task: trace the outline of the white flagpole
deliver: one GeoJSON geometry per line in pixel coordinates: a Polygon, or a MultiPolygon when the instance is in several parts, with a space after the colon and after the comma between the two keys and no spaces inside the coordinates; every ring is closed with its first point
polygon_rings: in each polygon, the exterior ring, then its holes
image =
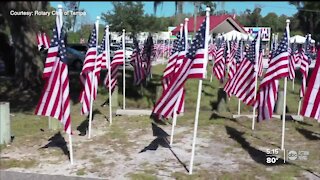
{"type": "MultiPolygon", "coordinates": [[[[255,85],[254,100],[256,100],[257,92],[257,88],[258,84],[257,79],[258,81],[258,68],[257,68],[259,56],[260,40],[260,33],[262,32],[258,31],[258,35],[256,36],[258,36],[257,41],[255,47],[255,69],[254,67],[256,75],[255,78],[255,85]]],[[[255,113],[256,109],[254,104],[253,106],[253,110],[252,123],[252,130],[254,130],[255,124],[255,115],[256,117],[255,113]]]]}
{"type": "MultiPolygon", "coordinates": [[[[71,134],[68,134],[69,138],[69,150],[70,162],[72,166],[73,164],[73,153],[72,138],[71,134]]],[[[63,16],[62,9],[62,5],[59,4],[58,7],[58,14],[60,22],[59,23],[61,24],[58,26],[62,28],[63,22],[63,16]]],[[[51,127],[51,119],[49,115],[49,124],[51,127]]],[[[62,30],[61,28],[60,30],[59,37],[62,30]]],[[[70,124],[70,128],[71,130],[71,126],[70,124]]],[[[59,30],[58,31],[59,33],[59,30]]]]}
{"type": "MultiPolygon", "coordinates": [[[[89,140],[91,137],[91,131],[92,121],[93,105],[93,104],[94,87],[95,83],[94,77],[96,66],[97,55],[95,58],[94,68],[91,75],[91,83],[90,100],[90,106],[89,119],[88,136],[89,140]]],[[[99,22],[100,18],[98,15],[96,18],[95,29],[96,27],[96,53],[98,49],[98,34],[99,22]]]]}
{"type": "Polygon", "coordinates": [[[238,99],[238,115],[240,115],[240,111],[241,107],[240,103],[240,99],[238,99]]]}
{"type": "Polygon", "coordinates": [[[297,115],[300,115],[301,108],[301,104],[302,98],[300,98],[299,101],[298,107],[298,111],[297,115]]]}
{"type": "MultiPolygon", "coordinates": [[[[210,36],[210,41],[212,45],[213,43],[213,38],[211,34],[210,36]]],[[[210,82],[212,82],[213,74],[212,76],[212,72],[211,70],[210,82]]],[[[211,58],[212,64],[213,65],[214,64],[213,61],[214,61],[213,58],[215,57],[211,56],[212,60],[211,58]]],[[[209,52],[208,51],[208,53],[209,53],[209,52]]]]}
{"type": "Polygon", "coordinates": [[[106,60],[108,67],[107,65],[108,69],[108,83],[109,89],[108,87],[109,93],[109,120],[110,124],[109,125],[113,124],[112,123],[112,102],[111,97],[112,99],[111,92],[111,67],[110,50],[109,29],[109,24],[108,26],[107,24],[105,32],[106,31],[105,35],[106,33],[106,39],[105,37],[106,41],[105,40],[106,44],[106,60]]]}
{"type": "MultiPolygon", "coordinates": [[[[176,125],[177,117],[177,110],[179,106],[178,102],[180,101],[178,100],[181,100],[183,93],[183,91],[179,91],[180,94],[175,105],[173,115],[172,127],[170,141],[170,146],[172,146],[173,142],[174,129],[176,125]]],[[[185,38],[185,49],[187,52],[187,46],[188,38],[187,40],[188,34],[188,30],[187,28],[188,24],[188,20],[190,19],[186,18],[185,19],[185,26],[184,28],[185,32],[184,30],[185,36],[184,34],[185,38]]],[[[183,24],[180,24],[180,38],[184,38],[181,36],[183,36],[182,32],[183,26],[183,24]]]]}
{"type": "MultiPolygon", "coordinates": [[[[192,174],[193,168],[194,156],[195,152],[195,148],[197,132],[198,122],[200,106],[201,97],[202,87],[202,79],[200,79],[199,82],[198,91],[197,102],[195,118],[194,129],[193,140],[192,147],[192,151],[190,163],[189,174],[192,174]]],[[[209,17],[210,9],[208,6],[206,9],[206,27],[205,44],[205,49],[204,58],[204,62],[207,63],[208,59],[208,52],[209,28],[210,24],[209,17]]],[[[206,63],[205,66],[206,68],[206,63]]]]}
{"type": "MultiPolygon", "coordinates": [[[[286,97],[287,81],[287,77],[285,77],[284,82],[284,98],[283,107],[282,124],[282,136],[281,140],[282,138],[281,145],[281,150],[284,150],[285,130],[285,122],[286,106],[286,97]]],[[[290,21],[288,18],[286,21],[287,25],[286,26],[287,36],[290,37],[290,33],[289,28],[290,21]]],[[[290,43],[289,38],[288,39],[288,48],[290,43]]]]}
{"type": "Polygon", "coordinates": [[[126,60],[126,56],[125,41],[125,29],[123,29],[122,42],[123,49],[124,53],[123,64],[123,108],[125,111],[125,103],[126,105],[125,98],[125,94],[126,96],[125,89],[125,76],[126,60]]]}
{"type": "MultiPolygon", "coordinates": [[[[292,89],[294,92],[294,84],[295,78],[293,78],[292,83],[292,89]]],[[[294,67],[294,69],[295,69],[295,68],[294,67]]]]}

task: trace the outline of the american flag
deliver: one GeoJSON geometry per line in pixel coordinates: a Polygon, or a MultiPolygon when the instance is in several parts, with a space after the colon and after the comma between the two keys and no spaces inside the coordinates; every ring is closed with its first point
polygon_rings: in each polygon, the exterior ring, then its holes
{"type": "MultiPolygon", "coordinates": [[[[112,94],[117,84],[118,72],[120,66],[123,65],[124,51],[123,47],[122,46],[117,50],[116,50],[112,60],[110,64],[111,68],[111,72],[110,71],[111,77],[111,92],[112,94]]],[[[104,84],[106,88],[109,88],[109,72],[105,78],[104,83],[104,84]]],[[[110,69],[110,68],[108,69],[109,71],[110,69]]],[[[123,68],[125,68],[124,66],[123,68]]]]}
{"type": "Polygon", "coordinates": [[[315,66],[311,75],[307,89],[305,94],[303,103],[302,107],[301,112],[300,114],[303,116],[313,118],[318,120],[319,123],[320,121],[320,51],[318,50],[317,54],[317,58],[315,66]]]}
{"type": "Polygon", "coordinates": [[[143,68],[144,66],[145,77],[149,77],[149,76],[151,72],[151,68],[152,64],[151,64],[155,56],[155,52],[154,47],[153,40],[151,35],[149,35],[144,45],[144,46],[141,57],[142,58],[143,68]]]}
{"type": "Polygon", "coordinates": [[[105,36],[106,33],[104,33],[103,38],[99,47],[98,50],[97,62],[102,62],[100,63],[101,65],[101,69],[109,69],[107,68],[106,55],[106,45],[105,38],[106,34],[105,36]]]}
{"type": "Polygon", "coordinates": [[[233,40],[229,42],[230,46],[230,50],[227,54],[226,59],[226,63],[229,67],[230,65],[234,59],[235,54],[237,49],[238,43],[237,44],[237,39],[236,39],[234,40],[233,40]]]}
{"type": "Polygon", "coordinates": [[[98,78],[95,74],[94,76],[93,73],[96,74],[96,69],[95,65],[97,56],[97,51],[96,40],[97,42],[96,26],[94,25],[93,29],[90,36],[88,44],[89,47],[86,53],[86,55],[83,66],[82,71],[80,74],[80,80],[82,88],[81,92],[80,93],[80,101],[82,104],[81,115],[89,113],[90,109],[91,92],[92,94],[93,92],[93,99],[96,99],[97,92],[98,86],[98,78]],[[92,83],[94,83],[93,90],[92,87],[92,83]]]}
{"type": "Polygon", "coordinates": [[[273,56],[274,51],[275,52],[278,45],[277,41],[278,37],[279,36],[273,36],[271,46],[271,51],[269,53],[269,57],[268,64],[269,64],[273,56]]]}
{"type": "Polygon", "coordinates": [[[210,57],[211,55],[211,59],[214,60],[216,57],[216,51],[217,51],[216,47],[216,43],[211,41],[210,45],[209,43],[208,52],[210,57]]]}
{"type": "MultiPolygon", "coordinates": [[[[56,46],[50,46],[48,50],[47,56],[45,61],[43,75],[43,79],[46,79],[50,77],[53,70],[53,67],[56,60],[57,54],[58,56],[58,47],[56,46]]],[[[60,17],[56,16],[56,24],[59,25],[59,18],[60,17]]],[[[57,38],[57,35],[55,34],[53,34],[53,38],[57,38]]],[[[56,29],[53,30],[56,31],[56,29]]],[[[52,39],[51,42],[52,44],[52,39]]]]}
{"type": "Polygon", "coordinates": [[[213,68],[213,72],[215,76],[216,76],[219,81],[222,81],[225,75],[225,66],[226,62],[225,61],[225,57],[226,43],[224,39],[218,39],[217,46],[217,50],[215,59],[213,68]]]}
{"type": "Polygon", "coordinates": [[[138,42],[135,38],[134,41],[134,45],[135,47],[131,56],[131,60],[130,62],[134,69],[134,84],[137,85],[141,84],[142,82],[145,78],[146,73],[143,64],[141,54],[141,50],[139,46],[138,42]]]}
{"type": "Polygon", "coordinates": [[[258,121],[271,118],[273,113],[274,107],[277,97],[278,86],[280,78],[288,77],[289,75],[288,62],[289,64],[289,54],[288,50],[289,46],[288,38],[289,40],[289,27],[286,27],[285,31],[281,40],[276,50],[273,54],[269,66],[265,75],[259,87],[259,92],[257,96],[257,100],[254,108],[258,108],[258,121]]]}
{"type": "MultiPolygon", "coordinates": [[[[246,104],[249,105],[253,105],[254,101],[255,80],[256,74],[257,72],[255,71],[256,59],[257,54],[256,53],[256,46],[260,45],[259,44],[259,40],[257,35],[256,37],[251,43],[249,47],[249,49],[241,63],[239,69],[236,73],[234,77],[231,81],[226,84],[224,89],[227,93],[228,94],[233,94],[241,100],[246,104]]],[[[239,56],[241,55],[236,55],[239,56]]]]}
{"type": "Polygon", "coordinates": [[[238,44],[237,39],[233,41],[232,41],[231,45],[231,49],[229,54],[227,56],[227,60],[228,58],[227,63],[228,61],[227,65],[229,65],[229,69],[228,76],[229,80],[233,78],[236,71],[236,63],[235,56],[237,52],[238,46],[238,44]]]}
{"type": "Polygon", "coordinates": [[[58,119],[64,126],[65,133],[72,134],[71,127],[70,105],[69,88],[68,68],[66,62],[66,49],[64,39],[65,35],[62,27],[57,23],[55,28],[53,30],[53,37],[51,41],[50,48],[50,54],[47,55],[51,58],[53,64],[51,72],[47,79],[39,101],[36,108],[35,113],[37,115],[49,116],[58,119]],[[61,33],[57,32],[61,30],[61,33]]]}
{"type": "Polygon", "coordinates": [[[300,63],[300,57],[299,52],[297,46],[298,45],[294,42],[295,43],[291,43],[291,47],[289,49],[290,56],[289,63],[289,79],[294,79],[295,77],[295,72],[296,64],[300,63]]]}
{"type": "Polygon", "coordinates": [[[263,57],[262,46],[262,42],[260,38],[259,52],[258,65],[258,76],[261,77],[262,77],[263,73],[263,57]]]}
{"type": "Polygon", "coordinates": [[[45,49],[49,49],[50,46],[49,45],[50,38],[46,35],[47,34],[43,32],[39,32],[37,35],[38,50],[40,51],[42,49],[47,50],[45,49]]]}
{"type": "Polygon", "coordinates": [[[303,98],[305,93],[307,77],[308,77],[309,67],[309,66],[311,62],[310,51],[310,41],[309,36],[307,36],[304,47],[305,48],[301,50],[301,59],[300,71],[302,75],[302,83],[300,91],[300,98],[303,98]]]}
{"type": "MultiPolygon", "coordinates": [[[[183,29],[182,31],[182,35],[181,37],[179,33],[177,37],[178,37],[175,52],[172,57],[176,58],[175,59],[171,59],[172,64],[168,65],[166,69],[165,70],[163,78],[164,78],[163,85],[163,91],[165,91],[167,89],[168,85],[180,68],[184,58],[185,58],[186,54],[186,46],[185,42],[186,38],[186,34],[185,33],[183,29]]],[[[183,87],[179,92],[181,98],[178,98],[178,100],[176,104],[178,106],[177,111],[179,113],[185,112],[184,111],[184,103],[185,91],[183,87]]]]}
{"type": "Polygon", "coordinates": [[[174,72],[176,62],[178,54],[179,53],[178,48],[180,40],[180,33],[178,33],[177,38],[173,43],[173,48],[169,57],[167,65],[163,73],[162,82],[162,86],[164,90],[167,88],[171,78],[174,72]]]}
{"type": "Polygon", "coordinates": [[[208,46],[208,40],[205,33],[206,29],[206,23],[210,23],[204,20],[192,43],[190,48],[187,53],[180,68],[175,74],[167,89],[164,91],[154,107],[152,114],[158,117],[162,117],[167,118],[173,114],[173,110],[180,95],[179,93],[184,85],[188,78],[204,78],[206,73],[205,69],[207,64],[206,60],[204,58],[204,54],[209,52],[205,52],[205,45],[208,46]]]}
{"type": "Polygon", "coordinates": [[[235,55],[236,66],[236,70],[238,70],[241,63],[244,57],[244,47],[243,49],[244,44],[243,40],[240,40],[238,44],[238,48],[237,51],[235,55]]]}

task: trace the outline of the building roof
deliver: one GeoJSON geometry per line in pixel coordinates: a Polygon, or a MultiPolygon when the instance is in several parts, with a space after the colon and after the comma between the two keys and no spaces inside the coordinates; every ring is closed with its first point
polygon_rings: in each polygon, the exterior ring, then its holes
{"type": "MultiPolygon", "coordinates": [[[[211,15],[210,18],[210,34],[214,32],[215,33],[223,33],[228,32],[234,30],[236,30],[243,33],[247,33],[246,32],[242,25],[235,19],[230,15],[211,15]]],[[[188,23],[188,32],[194,32],[194,17],[190,17],[188,23]]],[[[206,16],[198,16],[196,20],[196,30],[198,30],[199,29],[202,22],[204,21],[205,17],[206,16]]],[[[177,34],[180,30],[180,26],[179,24],[176,28],[171,31],[173,35],[177,34]]]]}

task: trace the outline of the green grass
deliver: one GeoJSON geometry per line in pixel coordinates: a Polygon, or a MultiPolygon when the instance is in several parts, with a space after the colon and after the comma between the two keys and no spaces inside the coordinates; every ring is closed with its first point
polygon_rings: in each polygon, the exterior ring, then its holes
{"type": "Polygon", "coordinates": [[[86,169],[84,168],[82,168],[78,170],[77,169],[76,174],[78,176],[82,176],[86,175],[86,169]]]}
{"type": "Polygon", "coordinates": [[[18,168],[22,168],[26,169],[34,167],[38,165],[38,162],[36,160],[32,159],[19,160],[15,159],[2,159],[0,165],[0,169],[18,168]]]}
{"type": "Polygon", "coordinates": [[[129,176],[131,180],[157,180],[156,176],[145,173],[131,173],[127,176],[129,176]]]}

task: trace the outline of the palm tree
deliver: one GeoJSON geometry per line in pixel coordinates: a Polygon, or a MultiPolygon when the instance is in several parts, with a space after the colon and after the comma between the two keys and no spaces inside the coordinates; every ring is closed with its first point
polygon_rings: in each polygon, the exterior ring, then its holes
{"type": "MultiPolygon", "coordinates": [[[[183,13],[184,1],[175,1],[175,15],[179,17],[178,18],[179,22],[181,22],[182,15],[183,13]]],[[[165,1],[154,1],[154,14],[156,14],[157,9],[161,4],[162,6],[165,1]]]]}

